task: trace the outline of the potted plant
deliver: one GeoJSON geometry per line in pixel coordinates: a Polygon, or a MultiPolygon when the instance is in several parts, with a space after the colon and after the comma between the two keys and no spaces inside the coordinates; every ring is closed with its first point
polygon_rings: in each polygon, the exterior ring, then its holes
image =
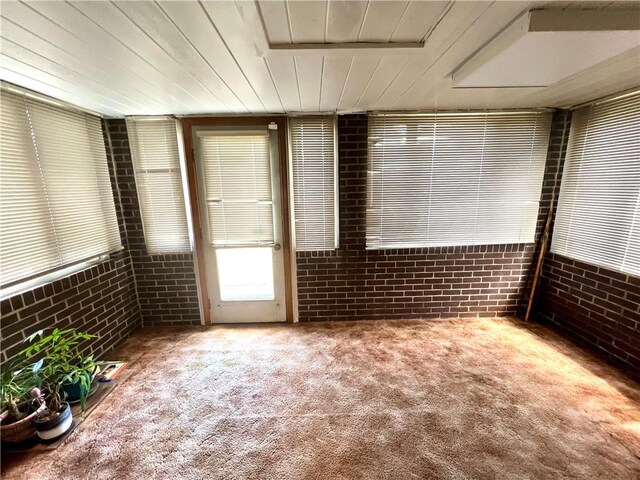
{"type": "Polygon", "coordinates": [[[2,407],[0,415],[0,434],[2,443],[12,445],[23,443],[35,438],[36,434],[35,417],[45,409],[45,405],[39,402],[35,403],[29,397],[29,390],[39,382],[36,373],[42,364],[38,361],[33,365],[28,365],[22,362],[12,362],[9,366],[4,366],[0,375],[0,396],[2,407]]]}
{"type": "Polygon", "coordinates": [[[30,345],[21,352],[28,360],[36,356],[40,358],[37,373],[41,380],[39,389],[33,389],[32,394],[36,402],[43,404],[46,395],[46,408],[38,413],[34,421],[38,436],[44,441],[52,441],[64,435],[72,425],[72,414],[70,406],[67,400],[67,390],[78,395],[83,411],[86,400],[90,392],[92,374],[96,366],[92,356],[83,356],[78,348],[81,342],[95,337],[89,334],[70,329],[60,330],[56,328],[48,335],[44,335],[42,331],[38,331],[28,338],[30,345]]]}
{"type": "Polygon", "coordinates": [[[48,390],[48,404],[44,401],[45,396],[39,388],[34,388],[31,393],[35,401],[41,405],[45,405],[45,410],[39,410],[34,420],[35,429],[39,438],[44,441],[54,441],[66,434],[72,426],[73,418],[71,408],[68,402],[63,402],[61,398],[61,383],[55,379],[44,383],[43,386],[48,390]]]}
{"type": "Polygon", "coordinates": [[[50,334],[45,336],[42,330],[36,332],[27,339],[31,344],[21,352],[27,359],[37,356],[44,361],[40,376],[51,384],[51,380],[55,378],[60,381],[64,397],[68,401],[81,401],[83,405],[90,392],[92,377],[98,363],[93,360],[93,356],[84,356],[79,349],[80,342],[94,338],[95,335],[77,331],[73,328],[61,330],[56,328],[50,334]]]}

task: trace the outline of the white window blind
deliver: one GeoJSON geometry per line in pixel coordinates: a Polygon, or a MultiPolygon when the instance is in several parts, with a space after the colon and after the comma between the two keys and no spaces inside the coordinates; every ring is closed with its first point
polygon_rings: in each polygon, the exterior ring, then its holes
{"type": "Polygon", "coordinates": [[[405,115],[385,114],[373,115],[369,119],[367,207],[367,249],[516,243],[533,242],[534,238],[551,122],[551,114],[539,112],[499,112],[465,113],[441,113],[405,115]]]}
{"type": "Polygon", "coordinates": [[[121,245],[100,119],[88,114],[68,110],[18,94],[3,91],[0,112],[0,253],[0,282],[3,287],[119,249],[121,245]]]}
{"type": "Polygon", "coordinates": [[[640,276],[640,91],[631,95],[576,110],[573,115],[553,234],[551,251],[584,262],[640,276]]]}
{"type": "Polygon", "coordinates": [[[335,117],[314,116],[310,117],[297,117],[289,119],[293,178],[294,220],[296,249],[300,251],[327,250],[335,249],[337,245],[336,209],[337,167],[335,147],[335,117]]]}
{"type": "Polygon", "coordinates": [[[253,131],[222,134],[202,134],[200,144],[203,167],[209,238],[210,243],[217,246],[270,245],[274,243],[274,229],[270,161],[269,136],[267,131],[253,131]]]}
{"type": "Polygon", "coordinates": [[[189,252],[191,248],[186,213],[185,200],[180,162],[176,120],[168,117],[127,118],[127,128],[133,162],[147,250],[149,254],[163,254],[189,252]]]}

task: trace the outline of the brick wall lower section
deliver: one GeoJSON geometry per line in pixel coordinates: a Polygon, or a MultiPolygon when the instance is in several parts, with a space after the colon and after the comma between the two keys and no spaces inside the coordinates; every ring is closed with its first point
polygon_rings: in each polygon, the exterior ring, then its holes
{"type": "Polygon", "coordinates": [[[151,255],[147,254],[131,156],[126,127],[126,122],[122,119],[106,120],[113,151],[119,183],[124,218],[128,235],[128,247],[132,258],[143,322],[144,326],[157,325],[200,325],[200,317],[193,253],[185,253],[166,255],[151,255]]]}
{"type": "Polygon", "coordinates": [[[299,316],[301,321],[339,319],[443,318],[447,317],[513,315],[519,304],[532,258],[533,248],[517,245],[492,245],[494,246],[410,249],[375,251],[350,250],[342,248],[336,252],[326,253],[300,252],[297,257],[299,316]]]}
{"type": "Polygon", "coordinates": [[[140,326],[140,317],[130,260],[126,252],[112,254],[109,260],[93,267],[1,302],[2,312],[2,322],[0,326],[2,341],[2,361],[14,357],[25,346],[24,339],[37,330],[44,329],[73,327],[98,336],[87,344],[97,357],[104,358],[106,353],[128,337],[132,330],[140,326]]]}
{"type": "Polygon", "coordinates": [[[0,330],[2,361],[7,361],[24,348],[24,339],[34,332],[41,329],[73,327],[98,336],[86,344],[96,357],[103,358],[135,329],[141,325],[140,309],[138,304],[131,258],[128,251],[126,224],[119,194],[120,187],[114,169],[107,140],[107,155],[117,218],[124,250],[111,254],[108,260],[82,271],[0,302],[1,315],[0,330]]]}
{"type": "Polygon", "coordinates": [[[640,278],[635,277],[573,260],[557,254],[549,254],[545,259],[543,274],[537,305],[538,315],[558,328],[566,334],[591,347],[609,360],[640,372],[640,278]]]}
{"type": "MultiPolygon", "coordinates": [[[[298,252],[296,256],[299,312],[300,321],[346,319],[435,318],[469,316],[513,315],[524,307],[536,244],[527,244],[378,250],[366,251],[367,115],[344,115],[338,119],[340,246],[338,250],[325,252],[298,252]]],[[[560,111],[555,114],[538,221],[538,238],[549,208],[555,174],[561,151],[560,143],[554,137],[560,136],[566,121],[566,112],[560,111]]]]}

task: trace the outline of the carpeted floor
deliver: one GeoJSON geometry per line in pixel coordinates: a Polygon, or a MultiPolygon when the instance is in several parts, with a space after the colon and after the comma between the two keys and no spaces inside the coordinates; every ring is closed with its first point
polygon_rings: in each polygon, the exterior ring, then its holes
{"type": "Polygon", "coordinates": [[[4,459],[3,478],[54,479],[88,478],[93,479],[337,479],[526,478],[627,479],[640,478],[640,386],[540,326],[526,326],[509,320],[477,320],[384,322],[320,323],[286,326],[230,327],[145,330],[135,335],[113,357],[132,361],[118,388],[58,450],[40,455],[4,459]]]}

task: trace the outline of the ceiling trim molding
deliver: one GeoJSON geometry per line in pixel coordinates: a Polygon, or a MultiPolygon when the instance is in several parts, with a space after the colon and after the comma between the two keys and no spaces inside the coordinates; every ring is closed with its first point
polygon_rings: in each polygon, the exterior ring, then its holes
{"type": "Polygon", "coordinates": [[[339,56],[372,55],[376,56],[385,55],[414,55],[424,53],[425,43],[421,42],[391,43],[354,42],[356,43],[310,43],[288,44],[270,44],[268,49],[262,53],[262,57],[317,56],[339,56]]]}
{"type": "Polygon", "coordinates": [[[594,105],[597,105],[609,102],[640,93],[640,85],[628,89],[599,98],[573,106],[568,109],[574,110],[594,105]]]}

